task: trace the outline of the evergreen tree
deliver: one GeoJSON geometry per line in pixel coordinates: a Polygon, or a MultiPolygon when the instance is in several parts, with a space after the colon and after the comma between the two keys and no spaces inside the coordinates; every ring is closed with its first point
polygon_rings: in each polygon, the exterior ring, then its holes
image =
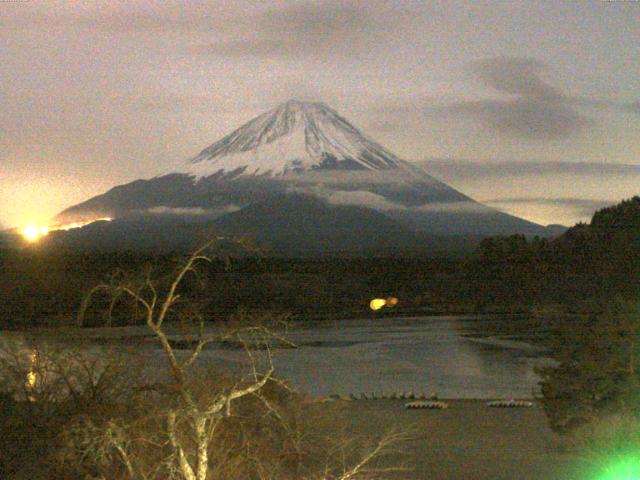
{"type": "Polygon", "coordinates": [[[594,313],[557,321],[555,341],[552,352],[558,365],[540,369],[544,409],[554,430],[562,433],[572,430],[582,424],[594,421],[606,414],[623,412],[635,415],[640,414],[638,399],[640,356],[640,305],[616,300],[599,312],[596,306],[589,307],[594,313]]]}

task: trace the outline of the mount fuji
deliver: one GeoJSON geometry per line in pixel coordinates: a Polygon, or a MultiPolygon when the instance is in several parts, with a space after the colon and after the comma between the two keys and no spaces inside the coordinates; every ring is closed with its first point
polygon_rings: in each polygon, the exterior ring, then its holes
{"type": "Polygon", "coordinates": [[[426,238],[457,236],[482,236],[517,233],[548,236],[544,227],[485,206],[434,178],[417,166],[403,160],[367,137],[324,103],[291,100],[252,120],[213,144],[169,173],[119,186],[59,213],[53,221],[58,224],[84,223],[107,217],[115,220],[69,231],[59,239],[78,244],[111,240],[120,246],[128,245],[115,240],[135,230],[135,245],[177,248],[194,241],[194,230],[209,230],[224,234],[253,237],[281,252],[314,250],[335,251],[375,249],[379,246],[409,248],[424,243],[426,238]]]}

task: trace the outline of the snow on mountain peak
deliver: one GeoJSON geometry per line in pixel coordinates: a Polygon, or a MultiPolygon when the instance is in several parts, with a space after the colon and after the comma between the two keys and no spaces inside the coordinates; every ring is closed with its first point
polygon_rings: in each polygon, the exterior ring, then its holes
{"type": "Polygon", "coordinates": [[[330,169],[351,170],[384,170],[402,168],[404,163],[393,154],[365,136],[336,112],[323,103],[301,101],[292,99],[250,121],[230,134],[205,149],[188,163],[188,172],[198,177],[206,177],[219,172],[241,172],[246,175],[264,175],[280,176],[290,172],[330,169]]]}

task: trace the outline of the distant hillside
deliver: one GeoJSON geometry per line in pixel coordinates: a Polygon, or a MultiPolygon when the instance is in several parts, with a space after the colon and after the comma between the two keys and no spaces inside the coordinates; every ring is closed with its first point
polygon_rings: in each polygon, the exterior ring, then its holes
{"type": "Polygon", "coordinates": [[[240,210],[223,216],[213,222],[218,232],[237,237],[246,236],[270,245],[277,250],[290,253],[319,252],[317,251],[351,252],[391,249],[395,251],[420,247],[420,235],[404,227],[396,221],[372,209],[359,206],[333,206],[315,197],[304,195],[285,195],[274,199],[250,205],[240,210]]]}
{"type": "Polygon", "coordinates": [[[529,241],[523,236],[495,237],[483,240],[469,262],[469,277],[471,281],[471,291],[478,305],[510,304],[515,305],[548,304],[566,304],[571,307],[576,305],[605,302],[617,296],[628,299],[640,299],[640,197],[636,197],[597,211],[589,224],[577,224],[562,235],[553,240],[538,239],[529,241]]]}
{"type": "Polygon", "coordinates": [[[110,222],[96,222],[79,229],[62,232],[53,232],[41,242],[45,248],[79,249],[90,251],[108,251],[129,250],[165,252],[170,251],[191,251],[209,238],[220,236],[253,241],[266,255],[301,257],[319,255],[372,255],[399,254],[437,256],[456,255],[471,252],[480,241],[481,236],[465,235],[435,235],[412,230],[399,221],[373,209],[355,205],[333,205],[315,196],[303,194],[281,194],[259,202],[252,203],[238,210],[213,219],[206,215],[180,215],[143,213],[117,218],[110,222]]]}

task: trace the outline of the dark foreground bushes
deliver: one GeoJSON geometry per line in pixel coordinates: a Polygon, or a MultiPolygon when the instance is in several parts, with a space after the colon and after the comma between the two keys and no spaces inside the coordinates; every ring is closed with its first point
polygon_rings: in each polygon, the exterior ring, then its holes
{"type": "Polygon", "coordinates": [[[70,479],[85,478],[145,480],[336,479],[381,478],[399,471],[384,460],[386,450],[405,436],[393,433],[367,449],[357,442],[344,440],[336,431],[344,422],[331,414],[308,419],[302,398],[275,375],[272,359],[272,344],[286,342],[284,318],[242,316],[214,331],[206,331],[202,305],[183,285],[197,277],[196,266],[212,261],[206,251],[214,242],[204,245],[167,277],[155,280],[149,271],[112,278],[110,282],[94,285],[84,299],[77,319],[81,325],[92,315],[111,324],[116,303],[127,297],[159,348],[143,358],[139,352],[115,355],[90,345],[71,347],[68,341],[55,346],[29,343],[13,339],[0,357],[6,415],[2,419],[1,443],[8,437],[14,445],[0,445],[2,468],[6,476],[36,477],[45,471],[49,478],[70,479]],[[202,360],[204,348],[212,342],[232,342],[247,353],[244,368],[212,372],[202,360]],[[166,325],[174,323],[188,350],[179,350],[166,325]],[[91,310],[93,304],[106,305],[106,314],[91,310]]]}
{"type": "MultiPolygon", "coordinates": [[[[369,315],[368,304],[372,298],[394,296],[400,300],[395,310],[387,312],[394,314],[399,310],[410,312],[429,311],[445,311],[451,308],[467,308],[468,301],[458,259],[418,258],[356,258],[294,259],[253,257],[235,259],[228,263],[218,259],[199,267],[199,279],[190,278],[183,284],[182,293],[204,300],[201,311],[209,318],[223,318],[241,308],[290,312],[303,318],[314,316],[337,317],[369,315]]],[[[0,328],[21,328],[46,325],[57,326],[73,323],[82,299],[90,287],[98,283],[121,279],[125,272],[140,272],[151,268],[155,280],[172,273],[182,257],[125,252],[119,253],[100,253],[26,250],[0,251],[0,328]]],[[[135,306],[126,298],[114,310],[113,325],[140,323],[135,306]]]]}
{"type": "Polygon", "coordinates": [[[205,475],[195,479],[285,479],[400,478],[399,471],[387,455],[391,446],[405,436],[401,435],[387,436],[379,443],[347,436],[340,431],[345,422],[339,405],[328,405],[324,409],[306,408],[307,401],[276,378],[269,380],[256,393],[229,400],[229,392],[238,391],[238,385],[250,385],[238,377],[204,369],[195,370],[184,385],[178,386],[170,380],[152,382],[144,369],[134,367],[142,363],[142,358],[105,351],[105,357],[77,349],[40,346],[36,364],[25,350],[3,353],[3,394],[0,398],[0,471],[2,478],[82,479],[86,478],[163,480],[190,478],[180,466],[182,456],[197,469],[199,439],[194,417],[182,397],[185,388],[200,408],[215,404],[219,398],[227,398],[222,413],[209,416],[213,421],[207,423],[206,444],[208,463],[205,475]],[[366,459],[357,472],[352,470],[366,459]],[[29,383],[30,374],[35,375],[33,383],[29,383]]]}

